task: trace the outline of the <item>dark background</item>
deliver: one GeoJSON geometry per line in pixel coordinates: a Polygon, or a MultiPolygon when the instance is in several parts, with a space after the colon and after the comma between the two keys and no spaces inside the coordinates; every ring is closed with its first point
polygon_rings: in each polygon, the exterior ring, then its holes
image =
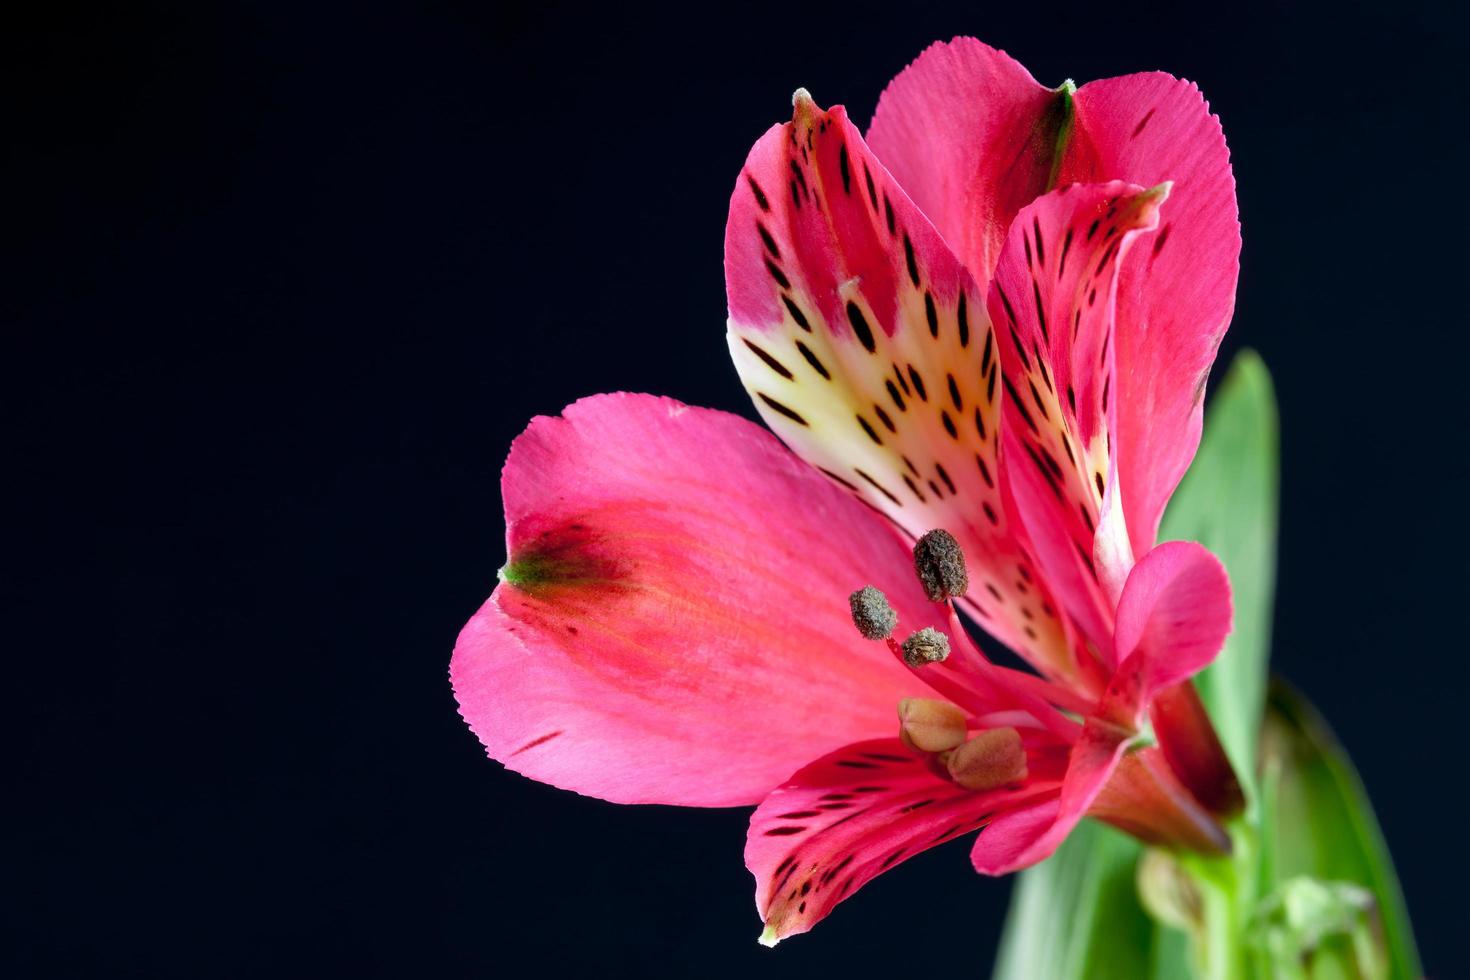
{"type": "Polygon", "coordinates": [[[1047,85],[1159,67],[1197,80],[1223,119],[1234,156],[1246,240],[1237,315],[1222,356],[1255,345],[1275,372],[1283,406],[1284,500],[1276,663],[1327,712],[1360,765],[1394,849],[1430,973],[1457,973],[1463,938],[1459,739],[1465,686],[1462,426],[1465,318],[1464,26],[1449,5],[963,4],[951,10],[908,3],[681,5],[657,11],[540,5],[80,10],[8,18],[3,42],[3,386],[7,480],[19,495],[6,520],[7,714],[18,723],[7,790],[8,950],[34,976],[477,975],[618,969],[648,976],[987,973],[1010,885],[974,876],[961,843],[928,854],[875,883],[811,935],[764,951],[741,852],[746,812],[616,807],[533,784],[492,764],[456,716],[445,672],[456,631],[492,588],[504,553],[497,481],[506,446],[529,418],[597,390],[646,390],[751,414],[724,352],[721,248],[727,196],[750,142],[786,113],[797,84],[867,120],[885,81],[932,40],[969,32],[1010,51],[1047,85]]]}

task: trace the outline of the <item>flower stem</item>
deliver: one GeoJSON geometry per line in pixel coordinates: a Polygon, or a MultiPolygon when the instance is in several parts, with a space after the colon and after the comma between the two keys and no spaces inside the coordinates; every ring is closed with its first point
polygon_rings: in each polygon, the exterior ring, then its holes
{"type": "Polygon", "coordinates": [[[1180,855],[1180,864],[1197,884],[1201,901],[1201,927],[1195,937],[1196,975],[1204,980],[1249,980],[1254,976],[1247,933],[1255,889],[1256,850],[1254,837],[1240,820],[1231,827],[1233,852],[1230,856],[1216,857],[1193,854],[1180,855]]]}

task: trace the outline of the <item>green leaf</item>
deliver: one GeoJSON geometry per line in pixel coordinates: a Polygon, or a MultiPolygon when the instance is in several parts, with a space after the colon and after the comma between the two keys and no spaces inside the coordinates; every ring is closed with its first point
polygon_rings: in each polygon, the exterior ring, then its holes
{"type": "Polygon", "coordinates": [[[1241,351],[1209,406],[1200,450],[1173,498],[1161,526],[1161,540],[1197,540],[1221,558],[1230,574],[1235,614],[1233,631],[1215,662],[1195,681],[1230,759],[1251,797],[1255,797],[1255,763],[1269,653],[1275,573],[1279,463],[1277,410],[1269,372],[1255,351],[1241,351]]]}
{"type": "Polygon", "coordinates": [[[1094,978],[1128,980],[1153,976],[1153,949],[1161,931],[1140,905],[1134,885],[1135,866],[1141,850],[1138,843],[1112,828],[1088,821],[1080,825],[1050,859],[1018,876],[994,975],[997,980],[1033,980],[1037,978],[1094,978]]]}
{"type": "Polygon", "coordinates": [[[1323,718],[1295,692],[1279,682],[1272,685],[1262,739],[1262,838],[1268,871],[1266,888],[1276,888],[1265,904],[1286,897],[1293,882],[1305,877],[1319,883],[1354,884],[1372,893],[1393,978],[1412,978],[1422,976],[1408,913],[1385,842],[1365,790],[1353,766],[1323,718]]]}

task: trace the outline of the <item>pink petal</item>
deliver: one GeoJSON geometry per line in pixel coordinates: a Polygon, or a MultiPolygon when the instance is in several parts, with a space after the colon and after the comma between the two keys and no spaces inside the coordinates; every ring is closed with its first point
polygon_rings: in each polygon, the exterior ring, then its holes
{"type": "Polygon", "coordinates": [[[995,338],[977,285],[885,168],[874,158],[840,106],[824,112],[799,92],[793,122],[772,128],[753,148],[733,193],[726,235],[726,274],[730,308],[729,345],[741,378],[763,418],[790,447],[915,536],[941,526],[960,539],[972,571],[969,607],[986,629],[1050,674],[1068,674],[1072,668],[1063,625],[1008,522],[997,460],[1000,389],[995,338]]]}
{"type": "Polygon", "coordinates": [[[968,791],[934,774],[927,758],[911,751],[895,738],[852,744],[802,769],[761,804],[752,817],[744,859],[757,880],[757,906],[767,929],[761,940],[769,944],[806,931],[874,877],[921,851],[975,830],[999,812],[1056,793],[1055,773],[1034,774],[1026,786],[980,793],[968,791]]]}
{"type": "Polygon", "coordinates": [[[1148,250],[1137,249],[1125,267],[1120,305],[1119,450],[1126,516],[1135,554],[1152,546],[1161,512],[1197,448],[1201,419],[1199,403],[1205,378],[1233,310],[1240,240],[1234,182],[1222,130],[1195,85],[1162,73],[1143,73],[1087,83],[1074,93],[1044,88],[1008,56],[968,37],[931,46],[891,83],[878,104],[868,143],[982,284],[992,271],[1005,233],[1017,211],[1043,192],[1069,183],[1121,180],[1144,186],[1175,183],[1168,217],[1148,250]]]}
{"type": "Polygon", "coordinates": [[[1199,444],[1203,387],[1232,314],[1239,266],[1240,232],[1234,180],[1221,126],[1194,84],[1155,71],[1092,82],[1076,92],[1076,133],[1060,178],[1062,182],[1122,179],[1148,187],[1169,180],[1174,185],[1161,226],[1147,247],[1136,248],[1125,262],[1118,299],[1118,448],[1125,512],[1135,554],[1152,547],[1163,509],[1199,444]]]}
{"type": "Polygon", "coordinates": [[[1170,768],[1180,781],[1207,810],[1225,816],[1232,816],[1240,812],[1245,804],[1243,790],[1201,698],[1191,682],[1183,681],[1159,691],[1152,700],[1149,714],[1158,745],[1170,768]]]}
{"type": "Polygon", "coordinates": [[[1230,624],[1229,586],[1223,567],[1202,545],[1171,541],[1157,547],[1135,565],[1125,585],[1117,612],[1116,641],[1120,666],[1105,697],[1100,716],[1089,718],[1072,752],[1058,802],[1000,818],[980,836],[971,858],[982,873],[1001,874],[1027,867],[1050,855],[1082,817],[1095,809],[1105,819],[1149,839],[1220,849],[1221,830],[1168,769],[1162,754],[1150,749],[1146,765],[1120,768],[1132,743],[1130,732],[1138,727],[1151,698],[1160,690],[1187,677],[1210,661],[1221,646],[1230,624]]]}
{"type": "Polygon", "coordinates": [[[1158,845],[1182,847],[1206,853],[1228,853],[1231,846],[1229,836],[1179,780],[1158,747],[1142,749],[1125,755],[1088,810],[1088,815],[1106,822],[1144,841],[1158,845]]]}
{"type": "Polygon", "coordinates": [[[1112,725],[1090,718],[1072,751],[1059,796],[1055,799],[1038,801],[1028,808],[1017,810],[996,819],[980,836],[972,850],[972,863],[980,873],[992,875],[1006,874],[1036,864],[1053,853],[1093,804],[1129,747],[1127,733],[1112,725]]]}
{"type": "Polygon", "coordinates": [[[1156,693],[1193,675],[1215,658],[1231,628],[1232,612],[1229,578],[1221,562],[1196,542],[1167,542],[1154,548],[1137,563],[1127,581],[1117,611],[1115,631],[1115,656],[1119,666],[1108,695],[1116,705],[1115,716],[1120,722],[1136,725],[1156,693]]]}
{"type": "Polygon", "coordinates": [[[1049,189],[1057,161],[1059,140],[1071,119],[1070,94],[1045,88],[1011,57],[972,38],[962,37],[932,45],[891,82],[880,98],[868,136],[869,144],[975,276],[984,284],[993,268],[1007,229],[1018,210],[1049,189]]]}
{"type": "Polygon", "coordinates": [[[756,802],[808,759],[846,743],[896,731],[899,698],[930,693],[878,644],[861,639],[850,621],[847,595],[868,582],[886,592],[905,629],[945,625],[945,609],[927,602],[913,575],[908,550],[886,522],[789,454],[765,430],[734,416],[645,395],[600,395],[572,404],[561,418],[537,418],[513,445],[503,478],[510,558],[500,587],[462,631],[450,670],[461,711],[494,758],[531,778],[617,802],[732,805],[756,802]]]}
{"type": "Polygon", "coordinates": [[[913,668],[917,675],[937,692],[977,717],[1020,711],[1029,719],[1021,725],[1045,728],[1063,742],[1070,743],[1078,737],[1080,725],[1064,714],[1062,709],[1083,716],[1096,708],[1096,702],[1083,693],[1023,670],[1001,667],[991,662],[973,643],[957,613],[951,612],[948,630],[953,652],[947,660],[913,668]]]}
{"type": "Polygon", "coordinates": [[[1132,561],[1113,460],[1113,430],[1119,406],[1114,387],[1115,294],[1118,270],[1139,235],[1156,227],[1168,185],[1148,190],[1120,182],[1076,185],[1045,195],[1022,210],[1012,225],[991,283],[989,309],[997,328],[1005,387],[1005,468],[1016,505],[1043,572],[1072,617],[1098,649],[1108,649],[1110,613],[1132,561]]]}

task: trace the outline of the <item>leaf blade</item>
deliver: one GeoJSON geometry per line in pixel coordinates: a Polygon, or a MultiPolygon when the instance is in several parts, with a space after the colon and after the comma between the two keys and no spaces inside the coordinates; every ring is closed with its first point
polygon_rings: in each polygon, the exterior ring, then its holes
{"type": "Polygon", "coordinates": [[[1142,847],[1120,832],[1089,820],[1078,826],[1051,858],[1018,877],[994,973],[995,980],[1022,980],[1026,978],[1134,978],[1154,975],[1153,952],[1160,931],[1138,902],[1134,885],[1134,869],[1142,847]]]}

